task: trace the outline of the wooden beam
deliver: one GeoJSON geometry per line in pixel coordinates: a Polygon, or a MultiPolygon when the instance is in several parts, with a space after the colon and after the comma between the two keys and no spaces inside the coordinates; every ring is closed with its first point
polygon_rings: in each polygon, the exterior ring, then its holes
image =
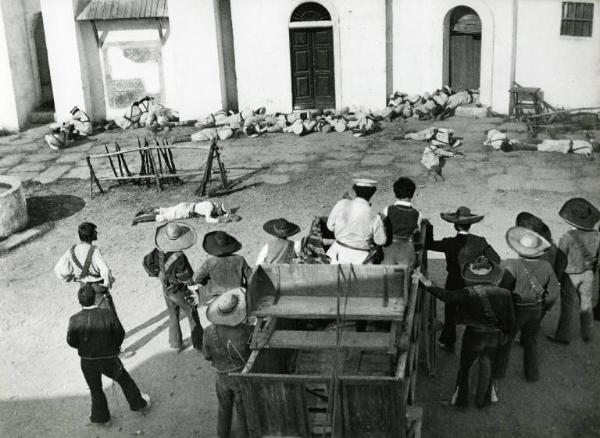
{"type": "MultiPolygon", "coordinates": [[[[336,331],[305,331],[283,330],[275,330],[263,348],[272,348],[295,349],[336,349],[336,331]]],[[[352,349],[370,351],[387,351],[390,347],[390,339],[391,333],[387,332],[342,332],[340,347],[342,349],[352,349]]]]}

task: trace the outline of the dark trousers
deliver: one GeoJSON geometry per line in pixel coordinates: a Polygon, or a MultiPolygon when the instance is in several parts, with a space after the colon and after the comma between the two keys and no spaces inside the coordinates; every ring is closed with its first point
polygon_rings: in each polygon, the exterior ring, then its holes
{"type": "Polygon", "coordinates": [[[216,392],[218,400],[218,411],[217,434],[218,438],[229,438],[231,433],[233,408],[235,407],[238,424],[238,432],[237,436],[240,438],[246,438],[248,434],[245,411],[241,395],[241,389],[238,383],[226,373],[216,373],[216,392]]]}
{"type": "Polygon", "coordinates": [[[561,280],[560,305],[560,315],[558,324],[555,335],[556,339],[567,342],[571,341],[576,318],[574,314],[579,310],[581,335],[584,340],[589,340],[592,330],[593,325],[592,312],[592,300],[594,280],[594,275],[592,271],[586,271],[579,274],[564,274],[561,280]]]}
{"type": "MultiPolygon", "coordinates": [[[[539,378],[539,365],[537,351],[537,339],[543,314],[543,310],[539,308],[520,306],[516,306],[516,316],[517,326],[521,333],[520,338],[520,342],[523,348],[523,362],[525,378],[529,381],[537,381],[539,378]]],[[[512,337],[508,342],[500,346],[498,351],[497,358],[494,364],[492,375],[494,379],[499,379],[505,376],[509,361],[512,342],[512,337]]]]}
{"type": "MultiPolygon", "coordinates": [[[[444,303],[444,323],[439,338],[439,342],[452,347],[456,342],[457,338],[457,317],[459,306],[456,304],[450,304],[444,303]]],[[[446,281],[445,286],[445,290],[457,290],[464,287],[464,280],[461,278],[454,278],[449,276],[446,281]]]]}
{"type": "Polygon", "coordinates": [[[500,331],[485,331],[476,329],[468,325],[464,333],[462,341],[460,357],[460,364],[456,384],[458,391],[455,404],[459,406],[467,406],[469,394],[469,371],[474,362],[479,358],[479,374],[476,393],[476,406],[482,407],[490,403],[491,391],[491,380],[492,364],[495,360],[499,344],[500,335],[500,331]]]}
{"type": "Polygon", "coordinates": [[[91,411],[90,420],[95,423],[102,423],[107,422],[110,418],[110,414],[105,394],[102,388],[102,375],[109,377],[119,384],[129,404],[131,410],[136,411],[144,408],[147,404],[145,400],[141,397],[141,393],[136,384],[125,369],[120,359],[116,357],[108,359],[81,359],[81,368],[86,381],[90,389],[92,406],[91,411]]]}
{"type": "Polygon", "coordinates": [[[193,347],[197,349],[202,349],[202,341],[203,331],[200,325],[197,309],[189,305],[185,300],[183,291],[178,291],[174,293],[163,294],[165,299],[169,317],[169,343],[172,348],[181,348],[183,344],[182,335],[180,325],[180,309],[184,312],[188,320],[190,326],[191,338],[193,347]]]}

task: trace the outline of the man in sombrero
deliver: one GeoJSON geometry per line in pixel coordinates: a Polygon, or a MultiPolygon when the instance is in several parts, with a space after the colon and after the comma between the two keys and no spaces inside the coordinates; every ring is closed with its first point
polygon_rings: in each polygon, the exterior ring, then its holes
{"type": "Polygon", "coordinates": [[[149,276],[158,277],[161,282],[163,293],[169,316],[169,345],[179,353],[185,349],[183,342],[179,318],[180,311],[184,312],[189,322],[192,342],[193,347],[198,350],[202,350],[202,329],[200,325],[196,308],[197,300],[193,293],[188,287],[192,282],[193,271],[183,250],[191,247],[196,242],[197,236],[195,231],[188,225],[183,222],[172,221],[158,227],[155,233],[155,248],[143,260],[143,265],[149,276]]]}
{"type": "Polygon", "coordinates": [[[280,263],[287,264],[292,262],[300,251],[301,241],[290,241],[288,238],[300,232],[299,226],[283,218],[268,220],[263,226],[264,231],[273,237],[268,242],[261,250],[256,261],[256,265],[263,264],[269,264],[280,263]]]}
{"type": "Polygon", "coordinates": [[[592,335],[593,318],[592,309],[592,299],[594,283],[594,275],[597,271],[600,248],[600,233],[597,229],[600,218],[600,211],[586,199],[580,198],[572,198],[565,203],[559,211],[559,216],[573,228],[567,232],[559,239],[559,251],[566,255],[567,263],[561,282],[561,311],[558,325],[554,336],[547,336],[552,342],[567,344],[571,341],[573,320],[572,309],[579,306],[581,338],[586,342],[590,342],[592,335]]]}
{"type": "Polygon", "coordinates": [[[242,245],[236,238],[223,231],[215,231],[207,233],[204,237],[202,245],[209,256],[196,271],[193,276],[193,283],[202,285],[206,287],[201,294],[201,301],[205,303],[208,299],[213,298],[228,290],[242,287],[245,288],[252,270],[243,256],[235,253],[241,249],[242,245]]]}
{"type": "MultiPolygon", "coordinates": [[[[470,226],[479,222],[485,217],[483,215],[473,214],[468,207],[460,206],[455,212],[441,213],[441,217],[444,221],[452,223],[457,233],[455,237],[448,237],[438,241],[433,239],[433,233],[427,234],[426,248],[431,251],[441,252],[445,253],[447,274],[445,286],[446,290],[455,290],[463,288],[465,284],[461,274],[462,266],[468,261],[482,255],[495,263],[500,263],[500,258],[496,251],[492,248],[485,238],[470,233],[470,226]]],[[[456,340],[456,305],[450,303],[444,306],[444,325],[439,340],[441,346],[449,351],[453,351],[456,340]]]]}
{"type": "Polygon", "coordinates": [[[248,437],[245,412],[240,385],[229,373],[238,372],[243,369],[250,355],[249,340],[252,333],[252,327],[246,324],[246,299],[244,291],[239,288],[227,291],[215,298],[206,306],[201,309],[200,320],[204,330],[204,348],[203,353],[206,360],[211,362],[216,373],[215,386],[218,402],[217,429],[217,438],[229,438],[231,434],[233,408],[235,408],[238,425],[238,437],[248,437]]]}
{"type": "MultiPolygon", "coordinates": [[[[511,275],[513,282],[508,288],[512,291],[517,327],[521,331],[520,342],[524,349],[523,360],[525,377],[527,381],[539,381],[539,372],[537,352],[537,337],[543,316],[551,308],[558,296],[560,287],[553,269],[549,262],[541,258],[552,246],[543,236],[523,227],[511,227],[506,234],[506,241],[509,247],[519,255],[518,259],[508,259],[502,265],[511,275]]],[[[508,342],[500,348],[497,362],[498,368],[496,377],[503,377],[507,366],[512,342],[508,342]]]]}
{"type": "Polygon", "coordinates": [[[465,286],[455,290],[442,289],[428,279],[417,269],[413,277],[419,279],[429,292],[447,304],[454,304],[460,307],[461,323],[467,325],[462,340],[459,371],[457,375],[456,388],[449,405],[453,407],[464,409],[468,406],[469,390],[469,370],[477,359],[479,363],[479,376],[476,388],[476,407],[482,408],[497,400],[492,384],[492,369],[499,347],[508,341],[514,334],[516,327],[513,303],[510,291],[496,285],[503,279],[503,270],[495,263],[481,255],[465,264],[461,271],[465,286]]]}

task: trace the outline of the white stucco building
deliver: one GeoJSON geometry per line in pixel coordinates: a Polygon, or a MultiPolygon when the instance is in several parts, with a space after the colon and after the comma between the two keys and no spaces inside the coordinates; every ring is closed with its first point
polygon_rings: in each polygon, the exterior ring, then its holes
{"type": "Polygon", "coordinates": [[[94,119],[110,118],[121,113],[128,102],[148,94],[160,98],[161,102],[180,111],[181,119],[193,119],[219,109],[267,107],[269,111],[289,112],[295,109],[354,105],[377,109],[384,107],[387,95],[396,89],[417,94],[449,84],[457,88],[480,88],[481,102],[500,114],[509,112],[509,89],[514,80],[524,86],[542,87],[547,102],[564,107],[600,106],[600,0],[565,1],[555,0],[325,0],[314,1],[288,0],[41,0],[57,118],[63,116],[74,105],[83,106],[94,119]]]}
{"type": "Polygon", "coordinates": [[[52,91],[50,80],[44,34],[44,27],[40,7],[40,0],[0,0],[0,130],[10,131],[17,131],[26,126],[33,111],[42,107],[53,110],[52,91]]]}

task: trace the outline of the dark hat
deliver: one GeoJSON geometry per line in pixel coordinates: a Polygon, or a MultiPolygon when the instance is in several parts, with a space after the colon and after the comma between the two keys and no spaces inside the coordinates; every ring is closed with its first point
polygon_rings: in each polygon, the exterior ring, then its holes
{"type": "Polygon", "coordinates": [[[300,230],[299,226],[282,218],[277,219],[273,219],[266,222],[263,226],[264,231],[270,234],[280,238],[286,238],[293,235],[297,234],[300,230]]]}
{"type": "Polygon", "coordinates": [[[484,216],[480,215],[472,214],[469,208],[464,206],[459,206],[456,212],[444,213],[439,214],[443,220],[452,223],[461,225],[465,225],[477,223],[481,221],[484,216]]]}
{"type": "Polygon", "coordinates": [[[232,236],[223,231],[214,231],[206,234],[204,237],[202,245],[205,251],[210,254],[216,256],[225,256],[236,252],[240,250],[242,246],[240,242],[232,236]]]}
{"type": "Polygon", "coordinates": [[[508,229],[505,238],[509,247],[523,257],[535,258],[540,256],[551,247],[551,244],[541,235],[529,229],[517,226],[508,229]]]}
{"type": "Polygon", "coordinates": [[[484,256],[480,256],[472,261],[467,263],[463,266],[462,275],[463,279],[472,283],[479,284],[483,283],[490,284],[498,284],[503,276],[503,270],[495,263],[484,256]]]}
{"type": "Polygon", "coordinates": [[[551,233],[549,227],[538,217],[528,212],[521,212],[516,216],[515,226],[526,228],[535,232],[539,234],[547,240],[551,240],[551,233]]]}
{"type": "Polygon", "coordinates": [[[172,221],[158,227],[155,232],[155,247],[164,252],[177,251],[189,248],[196,242],[197,236],[195,230],[183,222],[172,221]]]}
{"type": "Polygon", "coordinates": [[[90,306],[94,304],[95,300],[95,292],[92,286],[88,283],[83,283],[80,287],[78,291],[78,299],[79,303],[83,306],[90,306]]]}
{"type": "Polygon", "coordinates": [[[580,198],[572,198],[565,203],[559,211],[559,215],[564,221],[577,228],[589,231],[594,230],[600,220],[600,211],[586,199],[580,198]]]}

